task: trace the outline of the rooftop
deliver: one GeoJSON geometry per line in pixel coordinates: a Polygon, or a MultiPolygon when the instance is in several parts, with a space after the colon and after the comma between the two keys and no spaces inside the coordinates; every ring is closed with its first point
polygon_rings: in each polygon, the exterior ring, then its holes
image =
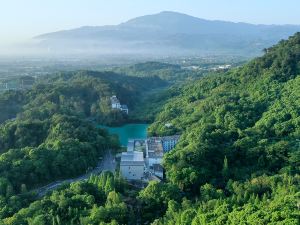
{"type": "Polygon", "coordinates": [[[174,140],[178,140],[180,137],[180,135],[175,135],[171,136],[167,136],[161,137],[162,141],[174,140]]]}
{"type": "Polygon", "coordinates": [[[120,103],[119,99],[115,96],[113,96],[110,98],[113,105],[114,104],[120,103]]]}
{"type": "Polygon", "coordinates": [[[129,152],[133,152],[134,150],[134,146],[135,140],[131,139],[129,141],[128,139],[127,151],[129,152]]]}
{"type": "Polygon", "coordinates": [[[162,158],[163,156],[163,148],[162,144],[161,139],[157,138],[149,138],[147,142],[148,146],[148,156],[151,158],[162,158]]]}
{"type": "Polygon", "coordinates": [[[144,165],[144,161],[143,154],[142,152],[131,151],[133,152],[123,152],[121,156],[121,164],[119,165],[144,165]]]}
{"type": "Polygon", "coordinates": [[[124,110],[128,110],[128,109],[127,105],[121,105],[121,109],[124,110]]]}

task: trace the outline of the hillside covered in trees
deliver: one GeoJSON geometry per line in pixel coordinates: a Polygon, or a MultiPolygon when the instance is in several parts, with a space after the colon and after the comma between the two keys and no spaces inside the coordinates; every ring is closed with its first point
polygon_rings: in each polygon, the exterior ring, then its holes
{"type": "Polygon", "coordinates": [[[98,176],[92,176],[86,181],[67,184],[40,200],[34,202],[27,208],[21,210],[11,218],[4,219],[3,223],[6,224],[98,224],[105,221],[112,221],[111,225],[118,224],[117,221],[123,224],[134,219],[133,210],[126,205],[123,196],[128,189],[127,184],[120,176],[114,175],[108,172],[105,172],[98,176]]]}
{"type": "Polygon", "coordinates": [[[141,77],[152,77],[157,76],[163,80],[167,81],[172,84],[177,84],[184,81],[189,80],[195,79],[200,77],[203,76],[204,72],[202,71],[196,71],[184,69],[179,65],[171,64],[167,63],[153,62],[146,62],[144,63],[139,63],[131,66],[125,67],[115,68],[114,70],[119,73],[125,74],[130,76],[141,77]]]}
{"type": "Polygon", "coordinates": [[[282,172],[295,174],[299,172],[300,122],[300,80],[298,74],[300,74],[300,34],[298,33],[287,41],[282,41],[277,45],[266,50],[265,55],[252,61],[243,67],[235,69],[225,74],[207,77],[182,88],[180,94],[169,101],[150,128],[152,134],[161,135],[177,133],[182,133],[181,141],[174,151],[167,155],[165,159],[165,165],[169,180],[179,185],[182,189],[196,193],[200,192],[197,187],[208,182],[223,188],[229,179],[242,179],[249,178],[253,175],[271,174],[282,172]],[[163,125],[170,122],[173,126],[169,129],[163,125]]]}
{"type": "Polygon", "coordinates": [[[24,90],[7,91],[0,95],[0,116],[0,219],[10,216],[37,197],[30,191],[41,186],[57,180],[75,177],[84,174],[90,169],[96,166],[100,158],[104,156],[109,150],[115,150],[119,148],[119,142],[115,136],[110,136],[106,131],[96,127],[90,120],[105,124],[117,124],[130,120],[125,114],[111,109],[110,97],[115,94],[132,108],[136,99],[144,92],[154,87],[165,85],[163,81],[156,77],[144,78],[127,77],[110,72],[77,71],[79,72],[67,72],[56,74],[40,80],[32,89],[24,90]]]}
{"type": "Polygon", "coordinates": [[[164,161],[168,181],[176,185],[183,191],[191,196],[201,196],[207,187],[207,183],[220,190],[228,197],[242,199],[232,203],[220,200],[219,191],[208,190],[215,197],[208,197],[216,200],[206,202],[200,198],[194,205],[178,207],[176,212],[172,212],[156,224],[190,224],[181,222],[175,223],[179,217],[189,218],[189,222],[195,224],[241,224],[247,222],[252,225],[259,221],[263,224],[299,224],[299,213],[300,131],[300,32],[286,40],[282,41],[277,45],[265,50],[265,55],[250,62],[246,65],[223,74],[207,77],[182,88],[177,96],[173,97],[158,116],[150,128],[150,133],[156,135],[182,133],[180,142],[175,149],[165,156],[164,161]],[[236,182],[247,182],[256,186],[257,204],[252,203],[248,197],[244,197],[252,188],[244,185],[243,190],[234,195],[230,186],[236,182]],[[280,176],[290,176],[285,182],[281,181],[272,187],[265,183],[271,183],[280,176]],[[219,217],[216,210],[226,210],[219,217]],[[280,214],[280,210],[276,212],[278,208],[289,211],[280,214]],[[170,122],[173,126],[168,128],[163,125],[170,122]],[[296,189],[291,190],[286,187],[290,185],[296,189]]]}
{"type": "Polygon", "coordinates": [[[39,82],[31,89],[27,91],[11,91],[3,93],[0,97],[0,122],[17,117],[24,119],[32,118],[37,119],[42,119],[47,118],[56,113],[60,113],[93,119],[100,123],[108,125],[127,122],[128,118],[122,113],[111,109],[110,97],[116,94],[123,104],[127,104],[130,109],[133,108],[140,97],[144,93],[153,89],[163,87],[167,83],[156,76],[146,77],[141,78],[122,75],[112,72],[75,71],[77,72],[63,72],[47,77],[41,77],[39,82]]]}
{"type": "Polygon", "coordinates": [[[94,162],[92,158],[102,154],[104,146],[117,146],[116,140],[104,131],[93,128],[89,122],[82,119],[96,115],[99,121],[106,119],[100,100],[112,94],[119,94],[125,103],[135,99],[141,92],[165,84],[157,76],[125,77],[113,73],[105,76],[105,82],[100,82],[99,74],[95,72],[80,72],[58,75],[47,80],[26,93],[5,95],[3,101],[13,100],[19,104],[9,113],[18,112],[17,119],[4,122],[0,128],[0,148],[1,152],[0,177],[1,207],[0,214],[3,224],[97,224],[106,225],[129,224],[178,225],[269,224],[298,225],[300,221],[300,88],[300,32],[285,41],[265,50],[264,56],[255,59],[243,66],[226,72],[207,76],[181,86],[172,87],[169,92],[163,92],[149,104],[160,105],[149,112],[155,120],[149,130],[150,135],[160,135],[181,134],[181,138],[175,149],[165,155],[163,164],[166,170],[166,181],[159,183],[152,180],[144,190],[136,189],[124,180],[118,174],[104,173],[98,176],[93,176],[88,180],[67,185],[39,199],[27,192],[28,188],[55,178],[73,175],[87,168],[85,162],[94,162]],[[66,159],[69,163],[63,164],[66,159]]]}

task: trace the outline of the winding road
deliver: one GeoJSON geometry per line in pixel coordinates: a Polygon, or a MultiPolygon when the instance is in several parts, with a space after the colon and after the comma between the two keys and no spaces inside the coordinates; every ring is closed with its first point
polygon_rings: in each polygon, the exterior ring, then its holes
{"type": "Polygon", "coordinates": [[[57,181],[51,183],[45,186],[39,188],[35,190],[39,197],[41,197],[45,195],[50,191],[52,191],[56,189],[63,184],[68,183],[85,180],[89,178],[91,174],[97,174],[101,172],[102,171],[109,171],[114,172],[116,167],[115,157],[114,157],[110,151],[98,162],[98,163],[96,167],[92,170],[85,174],[79,177],[75,178],[57,181]]]}

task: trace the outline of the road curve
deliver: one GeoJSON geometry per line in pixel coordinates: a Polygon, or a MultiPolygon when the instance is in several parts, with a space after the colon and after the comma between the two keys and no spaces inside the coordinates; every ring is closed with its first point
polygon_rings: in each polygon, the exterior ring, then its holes
{"type": "Polygon", "coordinates": [[[89,178],[91,174],[97,174],[101,172],[102,171],[109,171],[114,172],[115,170],[116,165],[115,158],[111,152],[110,150],[106,155],[104,155],[103,159],[100,160],[95,168],[87,173],[76,178],[69,179],[57,181],[51,183],[47,185],[34,190],[38,195],[39,197],[43,197],[45,195],[50,191],[52,191],[56,189],[63,184],[68,183],[85,180],[89,178]]]}

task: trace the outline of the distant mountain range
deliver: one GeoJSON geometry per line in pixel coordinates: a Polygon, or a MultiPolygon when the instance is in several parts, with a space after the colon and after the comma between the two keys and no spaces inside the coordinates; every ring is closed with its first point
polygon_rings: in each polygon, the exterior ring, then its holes
{"type": "Polygon", "coordinates": [[[281,39],[284,39],[300,30],[300,26],[294,25],[256,25],[244,23],[237,23],[221,21],[214,21],[206,20],[175,12],[169,12],[165,11],[157,14],[138,17],[118,25],[108,26],[88,26],[75,29],[43,34],[34,38],[39,48],[54,53],[112,54],[124,54],[173,55],[200,55],[211,54],[226,55],[230,54],[243,55],[256,55],[260,54],[263,48],[269,47],[277,42],[281,39]]]}

